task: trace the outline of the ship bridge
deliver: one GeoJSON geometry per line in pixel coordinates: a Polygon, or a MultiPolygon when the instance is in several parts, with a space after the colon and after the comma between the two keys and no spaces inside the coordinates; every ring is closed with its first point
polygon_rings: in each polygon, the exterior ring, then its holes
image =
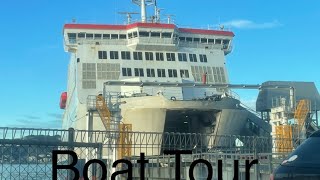
{"type": "Polygon", "coordinates": [[[76,47],[83,44],[101,45],[106,44],[125,45],[132,50],[152,50],[175,51],[182,47],[210,49],[218,49],[223,50],[226,55],[232,51],[232,45],[231,43],[234,36],[233,32],[221,30],[210,30],[186,28],[179,28],[173,24],[149,23],[132,23],[134,24],[122,25],[110,25],[88,24],[65,24],[64,29],[64,34],[65,50],[71,52],[78,48],[76,47]]]}

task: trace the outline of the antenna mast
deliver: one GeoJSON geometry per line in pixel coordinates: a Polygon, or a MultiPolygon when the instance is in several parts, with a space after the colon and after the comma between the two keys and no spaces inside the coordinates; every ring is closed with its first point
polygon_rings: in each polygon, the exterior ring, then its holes
{"type": "Polygon", "coordinates": [[[171,17],[176,16],[172,14],[167,14],[164,16],[167,16],[168,24],[171,24],[171,17]]]}
{"type": "Polygon", "coordinates": [[[132,18],[131,14],[140,14],[136,12],[117,12],[120,14],[126,14],[127,16],[127,24],[131,24],[131,18],[132,18]]]}
{"type": "Polygon", "coordinates": [[[146,17],[147,15],[146,10],[146,6],[153,4],[154,4],[154,0],[133,0],[131,1],[141,7],[141,20],[144,24],[145,23],[147,22],[146,17]],[[150,4],[145,4],[148,3],[150,4]]]}

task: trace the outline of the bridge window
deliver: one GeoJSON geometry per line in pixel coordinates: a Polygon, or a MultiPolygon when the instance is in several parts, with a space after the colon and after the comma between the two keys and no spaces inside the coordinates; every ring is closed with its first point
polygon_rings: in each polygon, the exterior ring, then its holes
{"type": "Polygon", "coordinates": [[[215,44],[221,44],[222,40],[220,39],[216,39],[215,42],[215,44]]]}
{"type": "Polygon", "coordinates": [[[98,51],[98,58],[101,59],[107,59],[107,51],[98,51]]]}
{"type": "Polygon", "coordinates": [[[93,39],[93,34],[86,34],[86,38],[89,39],[93,39]]]}
{"type": "Polygon", "coordinates": [[[128,33],[128,39],[129,39],[133,38],[133,34],[132,33],[128,33]]]}
{"type": "Polygon", "coordinates": [[[76,43],[76,38],[77,34],[75,33],[68,33],[69,43],[76,43]]]}
{"type": "Polygon", "coordinates": [[[126,39],[127,37],[127,35],[125,34],[120,34],[119,37],[119,39],[126,39]]]}
{"type": "Polygon", "coordinates": [[[186,37],[186,41],[188,42],[192,42],[192,38],[190,37],[186,37]]]}
{"type": "Polygon", "coordinates": [[[110,34],[103,34],[103,39],[110,39],[110,34]]]}
{"type": "Polygon", "coordinates": [[[175,61],[175,53],[166,53],[167,59],[167,61],[175,61]]]}
{"type": "Polygon", "coordinates": [[[160,32],[151,32],[151,37],[156,37],[160,38],[160,32]]]}
{"type": "Polygon", "coordinates": [[[200,38],[194,38],[194,42],[198,42],[196,43],[200,42],[200,38]]]}
{"type": "Polygon", "coordinates": [[[214,44],[214,39],[208,39],[208,43],[213,44],[214,44]]]}
{"type": "Polygon", "coordinates": [[[94,34],[94,39],[101,39],[102,38],[102,34],[94,34]]]}
{"type": "Polygon", "coordinates": [[[184,69],[180,70],[180,77],[183,78],[189,78],[189,74],[188,70],[182,70],[184,69]]]}
{"type": "Polygon", "coordinates": [[[134,38],[138,37],[136,30],[134,33],[133,31],[133,36],[134,38]]]}
{"type": "Polygon", "coordinates": [[[177,70],[175,69],[168,69],[168,73],[169,77],[177,77],[177,70]]]}
{"type": "Polygon", "coordinates": [[[201,38],[201,43],[207,43],[207,39],[205,38],[201,38]]]}
{"type": "Polygon", "coordinates": [[[71,39],[76,39],[76,33],[68,33],[68,38],[71,39]]]}
{"type": "Polygon", "coordinates": [[[197,62],[197,58],[196,54],[189,54],[190,63],[191,62],[197,62]]]}
{"type": "Polygon", "coordinates": [[[166,77],[165,70],[166,69],[157,69],[157,73],[158,77],[166,77]]]}
{"type": "Polygon", "coordinates": [[[173,33],[162,33],[162,38],[171,38],[172,34],[173,33]]]}
{"type": "Polygon", "coordinates": [[[85,38],[85,33],[78,33],[78,38],[85,38]]]}
{"type": "Polygon", "coordinates": [[[187,61],[187,57],[186,53],[178,53],[178,60],[181,61],[185,61],[186,62],[187,61]]]}
{"type": "Polygon", "coordinates": [[[187,39],[184,37],[179,37],[180,42],[181,41],[185,41],[187,39]]]}
{"type": "Polygon", "coordinates": [[[143,68],[134,68],[135,76],[138,77],[144,77],[144,73],[143,68]]]}
{"type": "Polygon", "coordinates": [[[131,59],[130,54],[130,52],[128,51],[121,51],[121,58],[124,60],[130,60],[131,59]]]}
{"type": "Polygon", "coordinates": [[[153,52],[145,52],[145,56],[146,60],[154,61],[153,60],[153,52]]]}
{"type": "Polygon", "coordinates": [[[133,52],[134,61],[135,60],[142,60],[142,52],[133,52]]]}
{"type": "Polygon", "coordinates": [[[118,39],[118,36],[120,35],[116,34],[111,34],[111,39],[118,39]]]}
{"type": "Polygon", "coordinates": [[[131,68],[122,68],[122,76],[132,76],[132,73],[131,68]]]}
{"type": "Polygon", "coordinates": [[[226,45],[228,45],[230,40],[223,40],[223,44],[226,45]]]}
{"type": "Polygon", "coordinates": [[[157,51],[156,56],[156,60],[159,61],[164,61],[164,57],[163,53],[158,53],[157,51]]]}
{"type": "Polygon", "coordinates": [[[155,70],[153,69],[146,69],[147,71],[147,77],[155,77],[155,70]]]}
{"type": "Polygon", "coordinates": [[[149,32],[144,31],[140,31],[139,34],[140,37],[149,37],[149,32]]]}
{"type": "Polygon", "coordinates": [[[119,56],[118,51],[110,51],[110,59],[119,59],[119,56]]]}
{"type": "Polygon", "coordinates": [[[207,62],[207,56],[205,54],[201,54],[199,55],[200,57],[200,62],[207,62]]]}

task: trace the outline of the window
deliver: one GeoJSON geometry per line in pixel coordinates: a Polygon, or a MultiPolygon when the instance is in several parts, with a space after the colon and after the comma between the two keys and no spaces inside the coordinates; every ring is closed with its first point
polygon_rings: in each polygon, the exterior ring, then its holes
{"type": "Polygon", "coordinates": [[[186,41],[188,42],[192,42],[192,38],[190,37],[186,37],[186,41]]]}
{"type": "Polygon", "coordinates": [[[86,34],[86,38],[89,39],[93,39],[93,34],[86,34]]]}
{"type": "Polygon", "coordinates": [[[197,44],[200,40],[200,38],[194,38],[194,42],[197,42],[197,44]]]}
{"type": "Polygon", "coordinates": [[[143,68],[134,68],[135,76],[138,77],[144,77],[144,73],[143,68]]]}
{"type": "Polygon", "coordinates": [[[201,43],[207,43],[207,39],[205,38],[201,38],[201,43]]]}
{"type": "Polygon", "coordinates": [[[68,33],[68,38],[71,39],[76,39],[76,33],[68,33]]]}
{"type": "Polygon", "coordinates": [[[102,34],[94,34],[94,39],[101,39],[102,38],[102,34]]]}
{"type": "Polygon", "coordinates": [[[156,53],[156,60],[159,61],[164,61],[164,57],[163,53],[156,53]]]}
{"type": "Polygon", "coordinates": [[[155,70],[153,69],[147,69],[147,77],[155,77],[155,70]]]}
{"type": "Polygon", "coordinates": [[[220,39],[216,39],[215,44],[221,44],[222,40],[220,39]]]}
{"type": "Polygon", "coordinates": [[[131,68],[122,68],[122,76],[132,76],[131,68]]]}
{"type": "Polygon", "coordinates": [[[175,53],[166,53],[167,59],[167,61],[175,61],[175,53]]]}
{"type": "Polygon", "coordinates": [[[135,37],[133,38],[138,37],[137,32],[133,32],[133,37],[135,37]]]}
{"type": "Polygon", "coordinates": [[[124,60],[130,60],[131,59],[130,54],[130,52],[128,51],[121,51],[121,58],[124,60]]]}
{"type": "Polygon", "coordinates": [[[179,37],[180,42],[181,41],[185,41],[187,39],[184,37],[179,37]]]}
{"type": "Polygon", "coordinates": [[[110,39],[110,34],[103,34],[103,39],[110,39]]]}
{"type": "Polygon", "coordinates": [[[85,33],[78,33],[78,38],[85,38],[85,33]]]}
{"type": "Polygon", "coordinates": [[[169,78],[170,77],[177,77],[177,70],[175,69],[168,69],[169,78]]]}
{"type": "Polygon", "coordinates": [[[210,44],[214,44],[214,39],[208,39],[208,43],[210,44]]]}
{"type": "Polygon", "coordinates": [[[227,49],[229,44],[230,40],[223,40],[223,48],[226,49],[227,49]]]}
{"type": "Polygon", "coordinates": [[[107,59],[107,51],[98,51],[98,58],[101,59],[107,59]]]}
{"type": "Polygon", "coordinates": [[[185,61],[186,62],[187,61],[187,57],[186,53],[178,53],[178,57],[179,61],[185,61]]]}
{"type": "Polygon", "coordinates": [[[145,56],[146,60],[154,61],[153,60],[153,52],[145,52],[145,56]]]}
{"type": "Polygon", "coordinates": [[[134,61],[135,60],[142,60],[142,52],[133,52],[134,61]]]}
{"type": "Polygon", "coordinates": [[[172,34],[173,33],[162,33],[162,38],[171,38],[172,34]]]}
{"type": "Polygon", "coordinates": [[[166,77],[165,73],[165,69],[157,69],[157,73],[158,77],[166,77]]]}
{"type": "Polygon", "coordinates": [[[188,70],[180,70],[180,74],[181,78],[189,78],[189,74],[188,70]]]}
{"type": "Polygon", "coordinates": [[[118,51],[110,51],[110,59],[119,59],[118,51]]]}
{"type": "Polygon", "coordinates": [[[127,38],[126,34],[120,34],[119,37],[119,39],[126,39],[127,38]]]}
{"type": "Polygon", "coordinates": [[[77,34],[75,33],[68,33],[69,43],[76,43],[76,38],[77,34]]]}
{"type": "Polygon", "coordinates": [[[111,39],[118,39],[118,34],[111,34],[111,39]]]}
{"type": "Polygon", "coordinates": [[[151,37],[156,37],[160,38],[160,32],[151,32],[151,37]]]}
{"type": "Polygon", "coordinates": [[[131,39],[133,37],[132,33],[128,33],[128,39],[131,39]]]}
{"type": "Polygon", "coordinates": [[[223,44],[225,45],[229,45],[230,40],[223,40],[223,44]]]}
{"type": "Polygon", "coordinates": [[[190,63],[191,62],[197,62],[197,58],[196,54],[189,54],[190,63]]]}
{"type": "Polygon", "coordinates": [[[149,37],[149,32],[144,31],[140,31],[142,32],[139,32],[139,36],[142,37],[149,37]]]}
{"type": "Polygon", "coordinates": [[[207,62],[207,56],[205,54],[201,54],[199,55],[200,57],[200,62],[207,62]]]}

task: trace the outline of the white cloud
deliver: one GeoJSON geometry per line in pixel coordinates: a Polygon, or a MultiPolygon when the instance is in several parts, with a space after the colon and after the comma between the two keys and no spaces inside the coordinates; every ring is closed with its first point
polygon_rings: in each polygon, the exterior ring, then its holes
{"type": "Polygon", "coordinates": [[[233,21],[229,21],[222,23],[221,24],[227,27],[233,28],[246,29],[265,29],[278,27],[283,25],[282,24],[276,20],[275,20],[271,22],[267,22],[259,23],[248,20],[231,20],[233,21]]]}

